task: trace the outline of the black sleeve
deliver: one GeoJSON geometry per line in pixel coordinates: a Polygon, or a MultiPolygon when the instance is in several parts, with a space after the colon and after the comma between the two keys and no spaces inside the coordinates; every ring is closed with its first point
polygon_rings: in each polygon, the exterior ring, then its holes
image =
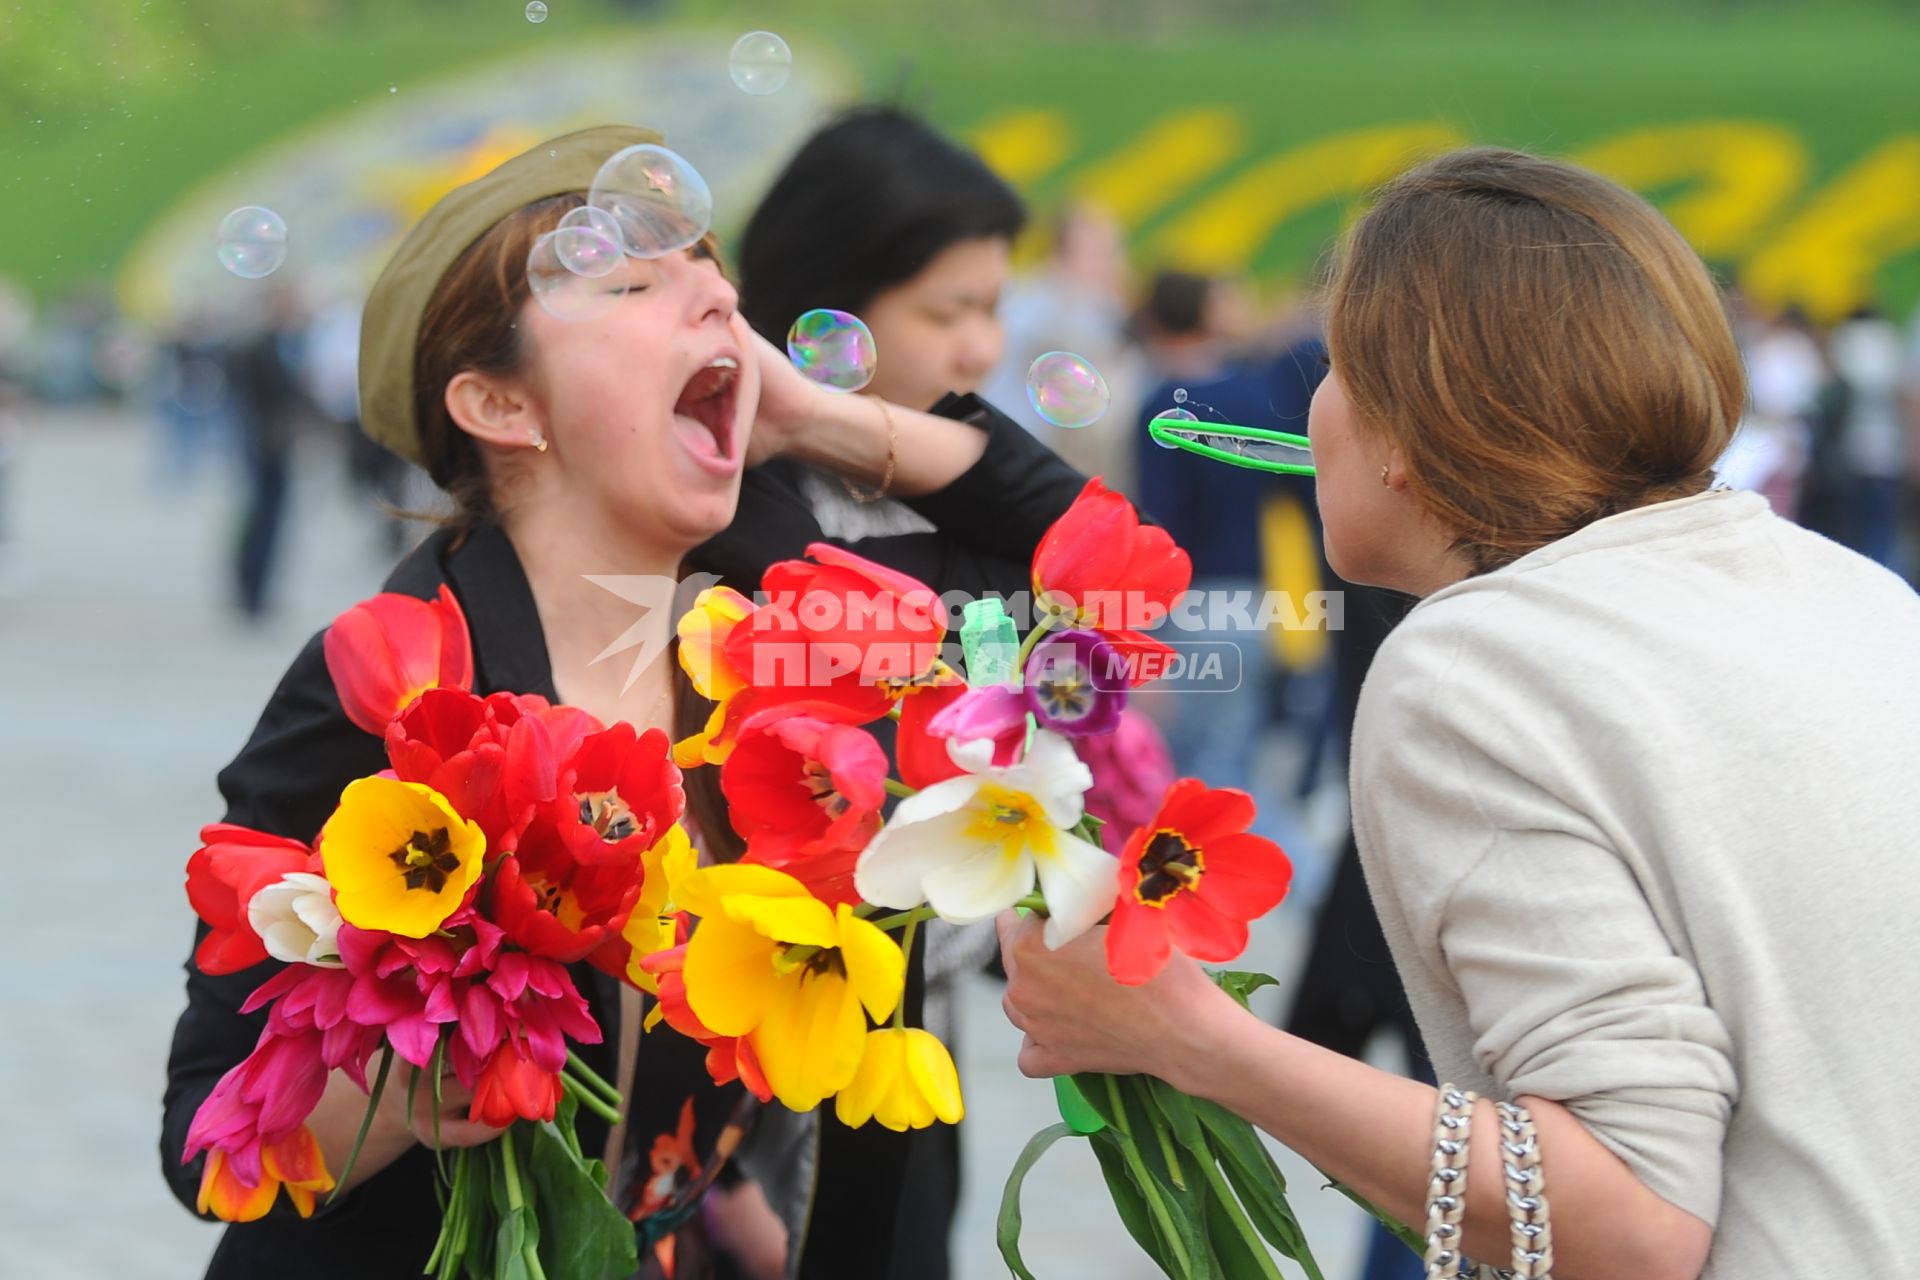
{"type": "Polygon", "coordinates": [[[972,394],[946,397],[930,412],[978,427],[989,435],[986,450],[975,464],[942,490],[903,501],[935,525],[935,531],[846,540],[826,538],[789,469],[775,461],[748,473],[743,482],[738,513],[728,529],[691,553],[689,566],[712,573],[750,594],[770,563],[801,557],[810,542],[833,542],[914,577],[940,592],[1013,595],[1029,588],[1030,558],[1048,527],[1065,512],[1086,483],[1087,478],[1009,418],[972,394]]]}
{"type": "MultiPolygon", "coordinates": [[[[305,842],[315,838],[348,782],[386,767],[382,741],[347,720],[324,662],[320,635],[316,635],[296,658],[270,700],[244,749],[219,775],[218,785],[227,803],[225,821],[305,842]]],[[[164,1173],[176,1197],[191,1210],[196,1202],[204,1156],[186,1165],[181,1158],[192,1117],[222,1075],[251,1053],[267,1018],[264,1010],[244,1017],[238,1011],[249,995],[281,967],[271,961],[234,975],[207,976],[190,959],[186,966],[187,1007],[176,1024],[167,1070],[160,1149],[164,1173]]],[[[207,932],[200,924],[195,940],[207,932]]]]}

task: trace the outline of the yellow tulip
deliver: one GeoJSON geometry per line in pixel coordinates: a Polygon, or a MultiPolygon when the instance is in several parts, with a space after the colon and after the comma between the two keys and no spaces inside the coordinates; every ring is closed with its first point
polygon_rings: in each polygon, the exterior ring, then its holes
{"type": "Polygon", "coordinates": [[[688,946],[684,974],[689,1005],[700,1022],[717,1035],[748,1037],[774,1095],[792,1110],[807,1111],[848,1084],[860,1065],[869,1015],[878,1022],[890,1016],[904,991],[906,960],[896,941],[843,904],[832,910],[786,873],[758,865],[703,867],[676,887],[677,906],[701,918],[688,946]]]}
{"type": "Polygon", "coordinates": [[[685,830],[676,822],[643,856],[644,886],[621,935],[629,948],[625,968],[626,980],[639,989],[658,996],[658,978],[643,968],[643,961],[652,954],[672,948],[675,944],[676,912],[674,905],[676,887],[697,868],[697,855],[685,830]]]}
{"type": "Polygon", "coordinates": [[[434,932],[460,905],[482,870],[486,839],[479,826],[461,817],[446,799],[427,785],[369,776],[350,783],[320,836],[320,851],[327,880],[333,885],[341,918],[356,927],[420,939],[434,932]]]}
{"type": "Polygon", "coordinates": [[[713,746],[723,731],[730,698],[747,687],[747,681],[726,661],[724,646],[733,629],[754,611],[755,605],[732,588],[716,587],[701,591],[689,612],[678,620],[679,660],[699,694],[717,703],[703,729],[674,745],[674,762],[684,770],[705,763],[723,763],[729,749],[713,746]]]}
{"type": "Polygon", "coordinates": [[[957,1124],[965,1114],[960,1084],[950,1052],[938,1038],[923,1029],[886,1027],[870,1032],[855,1078],[836,1096],[836,1115],[848,1127],[860,1127],[870,1118],[895,1131],[930,1127],[936,1120],[957,1124]]]}

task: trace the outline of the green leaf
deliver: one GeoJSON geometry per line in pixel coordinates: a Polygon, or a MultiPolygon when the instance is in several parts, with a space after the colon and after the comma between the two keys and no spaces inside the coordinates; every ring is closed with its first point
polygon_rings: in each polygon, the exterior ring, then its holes
{"type": "Polygon", "coordinates": [[[330,1205],[341,1194],[364,1145],[388,1078],[394,1055],[391,1043],[385,1043],[378,1072],[369,1093],[367,1106],[351,1149],[332,1190],[326,1202],[330,1205]]]}
{"type": "Polygon", "coordinates": [[[541,1262],[549,1276],[569,1280],[627,1280],[638,1268],[636,1236],[631,1221],[607,1198],[602,1162],[581,1159],[576,1138],[557,1123],[561,1113],[556,1112],[556,1121],[527,1126],[527,1194],[537,1214],[533,1238],[541,1245],[541,1262]]]}
{"type": "Polygon", "coordinates": [[[1153,1077],[1141,1077],[1146,1081],[1147,1095],[1154,1107],[1165,1120],[1182,1146],[1200,1158],[1209,1158],[1206,1146],[1206,1139],[1191,1098],[1163,1080],[1153,1077]]]}
{"type": "Polygon", "coordinates": [[[1197,1168],[1182,1170],[1178,1182],[1167,1160],[1171,1141],[1163,1143],[1163,1122],[1148,1093],[1148,1076],[1108,1077],[1110,1097],[1117,1103],[1115,1125],[1130,1142],[1156,1185],[1148,1198],[1157,1192],[1180,1239],[1181,1249],[1189,1261],[1189,1280],[1202,1280],[1215,1274],[1207,1247],[1203,1196],[1205,1186],[1197,1168]]]}
{"type": "Polygon", "coordinates": [[[1278,1275],[1277,1267],[1256,1240],[1249,1240],[1234,1220],[1232,1211],[1219,1194],[1210,1194],[1205,1197],[1205,1212],[1208,1238],[1214,1261],[1224,1280],[1274,1280],[1278,1275]]]}
{"type": "Polygon", "coordinates": [[[584,1163],[586,1158],[577,1139],[576,1120],[580,1104],[578,1098],[568,1091],[564,1090],[557,1105],[554,1124],[568,1144],[570,1150],[576,1159],[584,1163]]]}
{"type": "Polygon", "coordinates": [[[523,1208],[508,1213],[502,1220],[497,1232],[496,1253],[498,1261],[497,1280],[532,1280],[525,1259],[525,1246],[527,1242],[527,1224],[530,1214],[523,1208]]]}
{"type": "Polygon", "coordinates": [[[1019,1199],[1022,1186],[1028,1173],[1049,1148],[1062,1138],[1073,1135],[1069,1125],[1059,1123],[1041,1130],[1030,1139],[1014,1163],[1003,1191],[997,1224],[997,1241],[1000,1252],[1012,1274],[1022,1280],[1036,1280],[1020,1256],[1018,1245],[1022,1222],[1019,1199]]]}
{"type": "Polygon", "coordinates": [[[1424,1256],[1426,1244],[1423,1235],[1377,1207],[1348,1187],[1329,1177],[1325,1187],[1338,1191],[1379,1223],[1417,1255],[1424,1256]]]}
{"type": "Polygon", "coordinates": [[[1216,971],[1211,974],[1217,984],[1244,1007],[1248,1005],[1250,995],[1261,988],[1278,985],[1278,980],[1267,974],[1243,971],[1216,971]]]}
{"type": "Polygon", "coordinates": [[[1129,1171],[1123,1152],[1124,1138],[1108,1127],[1090,1137],[1090,1146],[1100,1165],[1116,1209],[1129,1234],[1156,1265],[1164,1272],[1171,1274],[1169,1249],[1156,1232],[1147,1204],[1129,1171]]]}
{"type": "Polygon", "coordinates": [[[1285,1256],[1299,1263],[1312,1280],[1321,1280],[1321,1274],[1296,1217],[1287,1200],[1285,1178],[1252,1125],[1240,1117],[1202,1098],[1192,1102],[1220,1167],[1259,1234],[1285,1256]]]}

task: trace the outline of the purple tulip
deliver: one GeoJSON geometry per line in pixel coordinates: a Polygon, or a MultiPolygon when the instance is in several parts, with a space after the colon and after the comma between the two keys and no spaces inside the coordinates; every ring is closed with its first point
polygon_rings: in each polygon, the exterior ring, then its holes
{"type": "Polygon", "coordinates": [[[1117,726],[1126,703],[1126,680],[1106,674],[1116,670],[1117,655],[1112,645],[1092,631],[1068,630],[1046,637],[1033,648],[1024,671],[1026,702],[1041,726],[1074,738],[1111,733],[1117,726]]]}

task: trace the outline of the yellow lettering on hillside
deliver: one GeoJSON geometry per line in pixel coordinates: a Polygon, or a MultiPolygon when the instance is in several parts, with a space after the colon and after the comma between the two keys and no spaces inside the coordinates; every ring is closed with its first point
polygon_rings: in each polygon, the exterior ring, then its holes
{"type": "Polygon", "coordinates": [[[1246,128],[1242,112],[1227,107],[1206,107],[1179,111],[1156,122],[1145,131],[1076,176],[1073,185],[1078,196],[1107,210],[1126,228],[1133,229],[1191,191],[1195,183],[1210,176],[1244,151],[1246,128]]]}
{"type": "Polygon", "coordinates": [[[1064,114],[1054,109],[1016,109],[988,119],[970,132],[968,140],[992,170],[1014,186],[1025,186],[1053,172],[1069,154],[1072,146],[1072,130],[1064,114]]]}
{"type": "Polygon", "coordinates": [[[1574,154],[1570,159],[1640,191],[1691,179],[1695,185],[1663,205],[1663,212],[1703,255],[1713,257],[1743,254],[1804,185],[1808,166],[1807,150],[1797,133],[1778,125],[1752,121],[1698,121],[1646,127],[1600,141],[1574,154]]]}
{"type": "Polygon", "coordinates": [[[1278,226],[1307,209],[1343,197],[1358,198],[1420,159],[1463,143],[1460,133],[1446,125],[1422,123],[1374,127],[1343,133],[1291,149],[1254,165],[1172,222],[1155,239],[1157,252],[1168,261],[1189,269],[1224,274],[1244,271],[1278,226]]]}
{"type": "Polygon", "coordinates": [[[1875,277],[1886,260],[1920,247],[1920,133],[1891,138],[1821,190],[1779,233],[1743,266],[1741,283],[1758,301],[1775,306],[1798,302],[1818,321],[1832,322],[1875,295],[1875,277]]]}

